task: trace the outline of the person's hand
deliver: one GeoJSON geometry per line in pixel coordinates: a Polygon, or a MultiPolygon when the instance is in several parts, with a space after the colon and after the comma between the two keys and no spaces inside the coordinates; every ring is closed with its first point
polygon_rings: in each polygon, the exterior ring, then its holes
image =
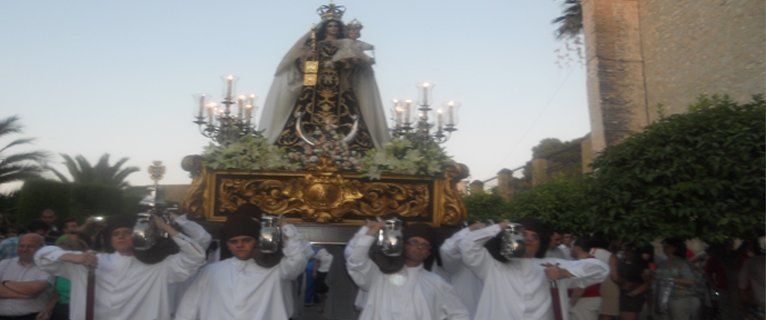
{"type": "Polygon", "coordinates": [[[165,222],[162,218],[158,216],[153,214],[151,219],[152,219],[156,227],[172,236],[178,235],[178,231],[173,228],[172,226],[165,222]]]}
{"type": "Polygon", "coordinates": [[[367,228],[368,228],[367,235],[372,236],[377,236],[378,232],[383,228],[384,224],[384,222],[383,222],[368,220],[366,224],[367,228]]]}
{"type": "Polygon", "coordinates": [[[52,310],[44,309],[38,313],[35,319],[38,320],[48,320],[51,318],[52,314],[52,310]]]}
{"type": "Polygon", "coordinates": [[[506,229],[509,225],[510,223],[511,222],[506,219],[498,223],[498,225],[502,231],[503,230],[506,229]]]}
{"type": "Polygon", "coordinates": [[[544,273],[545,271],[546,277],[550,280],[557,280],[573,276],[565,269],[560,268],[558,263],[554,265],[555,264],[549,263],[545,263],[541,265],[545,268],[544,273]]]}
{"type": "Polygon", "coordinates": [[[73,254],[71,258],[71,262],[95,269],[98,264],[98,259],[95,251],[90,250],[85,252],[77,254],[73,254]]]}
{"type": "Polygon", "coordinates": [[[482,222],[477,222],[468,226],[468,228],[471,232],[472,231],[484,228],[486,227],[486,224],[482,222]]]}

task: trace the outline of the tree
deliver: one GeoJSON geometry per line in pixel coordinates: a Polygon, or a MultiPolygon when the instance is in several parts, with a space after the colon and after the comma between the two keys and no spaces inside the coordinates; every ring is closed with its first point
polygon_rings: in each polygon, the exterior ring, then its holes
{"type": "Polygon", "coordinates": [[[473,193],[463,197],[463,201],[466,208],[469,221],[483,221],[490,219],[497,221],[510,217],[510,209],[507,202],[503,198],[496,194],[480,193],[473,193]]]}
{"type": "MultiPolygon", "coordinates": [[[[99,185],[123,189],[129,186],[128,182],[124,180],[132,173],[139,171],[139,168],[133,167],[122,168],[123,164],[128,161],[127,157],[122,158],[113,165],[109,165],[110,154],[106,153],[99,159],[98,163],[94,166],[80,154],[74,158],[65,154],[61,154],[67,169],[72,178],[71,182],[80,184],[99,185]]],[[[70,181],[67,177],[55,169],[50,169],[62,182],[69,183],[70,181]]]]}
{"type": "MultiPolygon", "coordinates": [[[[25,180],[34,177],[38,177],[40,173],[44,171],[43,164],[47,158],[47,153],[42,151],[34,151],[9,154],[8,150],[14,147],[30,144],[35,139],[27,138],[20,138],[12,141],[0,149],[0,185],[12,182],[25,180]]],[[[20,118],[16,115],[0,120],[0,137],[21,132],[22,127],[18,122],[20,118]]]]}
{"type": "Polygon", "coordinates": [[[645,242],[659,237],[676,236],[687,238],[697,237],[712,244],[736,237],[745,238],[764,232],[766,168],[766,104],[761,96],[755,96],[751,102],[739,105],[725,96],[700,97],[688,113],[670,116],[650,125],[642,132],[629,137],[620,144],[607,148],[593,163],[593,180],[587,192],[589,198],[593,200],[591,210],[606,234],[628,242],[645,242]]]}
{"type": "Polygon", "coordinates": [[[556,35],[557,39],[573,38],[577,37],[582,32],[583,26],[582,9],[580,0],[564,0],[562,6],[562,15],[556,18],[551,22],[557,26],[556,35]]]}
{"type": "Polygon", "coordinates": [[[587,212],[588,204],[585,192],[587,181],[581,178],[565,177],[560,177],[527,190],[516,195],[510,203],[510,208],[513,220],[524,217],[535,217],[557,230],[567,231],[581,235],[591,233],[597,228],[593,223],[592,215],[587,212]]]}

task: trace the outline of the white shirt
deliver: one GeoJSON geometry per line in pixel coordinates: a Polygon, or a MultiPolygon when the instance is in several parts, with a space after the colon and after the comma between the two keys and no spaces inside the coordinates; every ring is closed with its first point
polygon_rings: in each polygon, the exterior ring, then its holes
{"type": "MultiPolygon", "coordinates": [[[[170,310],[168,300],[168,283],[183,281],[195,273],[205,260],[204,250],[195,242],[182,234],[172,237],[181,251],[156,264],[144,264],[133,256],[123,256],[118,253],[97,253],[98,265],[95,271],[95,294],[94,313],[95,319],[123,320],[144,319],[170,319],[170,310]]],[[[76,320],[85,318],[87,280],[87,270],[85,266],[59,261],[60,257],[67,253],[80,253],[78,252],[66,251],[54,246],[46,246],[37,251],[34,262],[42,269],[52,274],[69,279],[71,283],[70,318],[76,320]]]]}
{"type": "Polygon", "coordinates": [[[406,267],[394,274],[383,274],[369,257],[368,252],[375,238],[365,234],[357,234],[355,245],[347,262],[347,268],[352,279],[359,287],[369,292],[366,303],[359,318],[361,320],[415,320],[468,319],[468,312],[457,297],[453,288],[440,277],[424,269],[422,264],[416,267],[406,267]]]}
{"type": "Polygon", "coordinates": [[[315,260],[319,261],[319,266],[317,272],[327,273],[330,269],[332,262],[334,258],[325,248],[320,248],[314,256],[315,260]]]}
{"type": "MultiPolygon", "coordinates": [[[[202,226],[191,220],[190,221],[185,214],[174,219],[173,222],[179,225],[185,234],[199,245],[206,252],[212,240],[211,236],[202,226]]],[[[171,314],[176,310],[184,293],[195,279],[198,273],[181,282],[170,283],[168,286],[169,306],[169,310],[171,310],[171,314]]],[[[209,259],[206,259],[205,263],[209,263],[209,259]]]]}
{"type": "Polygon", "coordinates": [[[544,268],[541,264],[548,263],[557,264],[572,274],[572,278],[558,280],[558,292],[564,319],[568,319],[568,299],[566,291],[567,287],[583,287],[600,282],[608,275],[609,269],[607,265],[595,259],[586,259],[573,261],[549,258],[540,259],[534,258],[513,259],[507,263],[496,261],[482,245],[500,231],[500,227],[496,224],[491,226],[468,233],[459,245],[465,264],[476,273],[478,277],[484,280],[484,287],[478,305],[475,319],[487,320],[504,319],[520,320],[533,319],[554,319],[554,315],[549,282],[544,272],[544,268]]]}
{"type": "Polygon", "coordinates": [[[176,319],[221,319],[234,320],[255,319],[272,320],[289,319],[291,306],[285,299],[286,284],[298,277],[302,273],[307,262],[313,253],[309,245],[293,225],[285,225],[282,230],[287,237],[283,250],[284,256],[278,264],[270,268],[260,267],[253,259],[241,260],[234,257],[206,266],[184,296],[176,312],[176,319]]]}
{"type": "MultiPolygon", "coordinates": [[[[52,284],[54,278],[31,263],[25,266],[19,263],[19,257],[14,257],[0,261],[0,281],[46,281],[52,284]]],[[[42,310],[45,306],[50,296],[51,291],[50,288],[30,299],[0,299],[0,316],[16,316],[36,313],[42,310]]]]}
{"type": "MultiPolygon", "coordinates": [[[[357,235],[363,235],[367,233],[368,229],[366,226],[362,226],[357,232],[356,235],[349,241],[344,249],[344,257],[346,261],[348,261],[360,237],[356,236],[357,235]]],[[[368,294],[366,290],[358,286],[357,294],[355,298],[354,305],[357,310],[362,310],[367,301],[367,296],[368,294]]]]}
{"type": "Polygon", "coordinates": [[[443,268],[448,273],[449,282],[453,287],[458,297],[468,310],[472,319],[475,315],[477,306],[483,287],[483,282],[478,276],[463,263],[458,243],[471,231],[467,228],[463,229],[454,234],[443,243],[440,250],[443,268]]]}

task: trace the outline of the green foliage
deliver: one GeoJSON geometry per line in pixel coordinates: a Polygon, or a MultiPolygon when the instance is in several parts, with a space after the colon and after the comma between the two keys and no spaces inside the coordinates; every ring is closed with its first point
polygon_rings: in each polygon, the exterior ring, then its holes
{"type": "Polygon", "coordinates": [[[397,174],[420,175],[425,175],[434,176],[442,172],[444,167],[452,160],[446,153],[443,148],[436,143],[431,141],[423,143],[416,144],[406,139],[394,139],[384,145],[383,149],[374,149],[369,151],[362,161],[362,171],[369,177],[373,179],[380,179],[381,174],[385,172],[397,174]]]}
{"type": "Polygon", "coordinates": [[[26,181],[19,192],[17,210],[12,219],[17,224],[23,225],[32,220],[39,218],[40,213],[46,209],[53,209],[57,214],[59,218],[68,217],[70,212],[71,194],[71,189],[69,184],[50,180],[35,179],[26,181]]]}
{"type": "Polygon", "coordinates": [[[561,177],[516,194],[510,203],[510,209],[513,213],[512,218],[516,219],[529,216],[536,217],[556,229],[569,231],[578,234],[586,234],[592,232],[596,228],[592,224],[593,218],[587,213],[588,204],[585,191],[587,181],[579,178],[567,178],[561,177]]]}
{"type": "Polygon", "coordinates": [[[14,221],[22,225],[31,220],[39,218],[40,213],[45,209],[51,208],[57,213],[59,221],[68,218],[74,218],[81,222],[87,217],[93,215],[111,215],[137,212],[137,205],[140,198],[132,196],[127,192],[112,186],[97,185],[91,184],[65,183],[51,180],[38,180],[26,181],[18,194],[18,199],[15,204],[16,210],[12,212],[14,221]]]}
{"type": "Polygon", "coordinates": [[[125,179],[131,174],[139,171],[139,168],[133,167],[122,168],[123,164],[128,161],[127,157],[122,158],[112,165],[109,164],[109,154],[105,153],[100,158],[96,165],[92,165],[84,156],[80,155],[73,158],[69,155],[61,154],[67,169],[71,177],[71,180],[60,172],[52,168],[51,171],[63,182],[67,183],[71,182],[80,184],[99,185],[123,189],[129,186],[125,179]]]}
{"type": "Polygon", "coordinates": [[[135,212],[125,212],[125,207],[123,201],[123,193],[120,189],[113,187],[101,185],[87,184],[73,184],[71,187],[71,209],[69,217],[82,221],[89,216],[94,215],[110,215],[128,213],[137,213],[135,212]]]}
{"type": "Polygon", "coordinates": [[[761,96],[757,96],[749,103],[738,105],[726,96],[705,96],[692,106],[689,113],[669,116],[647,127],[645,131],[632,136],[618,145],[607,148],[604,153],[593,162],[594,178],[587,193],[594,200],[590,210],[598,219],[597,223],[606,233],[628,242],[641,242],[664,236],[697,237],[709,242],[719,242],[735,237],[746,238],[764,231],[765,194],[766,104],[761,96]]]}
{"type": "Polygon", "coordinates": [[[245,136],[237,141],[228,145],[217,145],[211,144],[205,148],[203,155],[204,162],[207,167],[217,170],[235,169],[248,170],[288,170],[297,169],[298,165],[294,163],[289,162],[286,153],[282,148],[269,144],[265,138],[258,136],[245,136]]]}
{"type": "Polygon", "coordinates": [[[562,15],[556,18],[552,22],[553,24],[558,25],[555,34],[558,39],[573,38],[577,36],[581,33],[583,28],[582,15],[582,9],[580,0],[563,0],[562,7],[562,15]]]}
{"type": "Polygon", "coordinates": [[[487,193],[479,193],[477,192],[463,197],[463,202],[467,210],[468,218],[469,221],[484,221],[488,219],[499,221],[503,219],[510,218],[510,213],[511,211],[508,203],[501,197],[499,195],[487,193]]]}
{"type": "MultiPolygon", "coordinates": [[[[544,159],[549,162],[548,175],[553,178],[562,178],[567,177],[580,178],[582,170],[582,164],[580,143],[582,142],[583,138],[574,139],[569,141],[563,142],[555,138],[545,138],[532,148],[532,153],[533,159],[544,159]]],[[[533,173],[531,160],[524,166],[524,180],[531,183],[533,173]]]]}
{"type": "MultiPolygon", "coordinates": [[[[38,177],[41,172],[44,171],[42,164],[48,157],[47,152],[37,151],[33,151],[9,154],[8,150],[14,147],[26,145],[35,140],[28,138],[21,138],[12,141],[0,149],[0,185],[7,183],[38,177]]],[[[22,127],[18,122],[20,117],[16,116],[12,116],[4,119],[0,119],[0,138],[21,132],[22,127]]]]}

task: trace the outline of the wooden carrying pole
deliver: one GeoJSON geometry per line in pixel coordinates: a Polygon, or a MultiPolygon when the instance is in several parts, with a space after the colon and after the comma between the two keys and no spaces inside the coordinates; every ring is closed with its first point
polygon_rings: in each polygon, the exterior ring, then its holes
{"type": "Polygon", "coordinates": [[[552,302],[552,306],[554,310],[554,316],[556,320],[563,320],[562,308],[559,293],[557,282],[554,280],[550,280],[550,291],[552,302]]]}
{"type": "Polygon", "coordinates": [[[86,296],[86,311],[85,320],[94,320],[94,306],[95,284],[95,273],[93,267],[88,267],[87,285],[86,296]]]}

